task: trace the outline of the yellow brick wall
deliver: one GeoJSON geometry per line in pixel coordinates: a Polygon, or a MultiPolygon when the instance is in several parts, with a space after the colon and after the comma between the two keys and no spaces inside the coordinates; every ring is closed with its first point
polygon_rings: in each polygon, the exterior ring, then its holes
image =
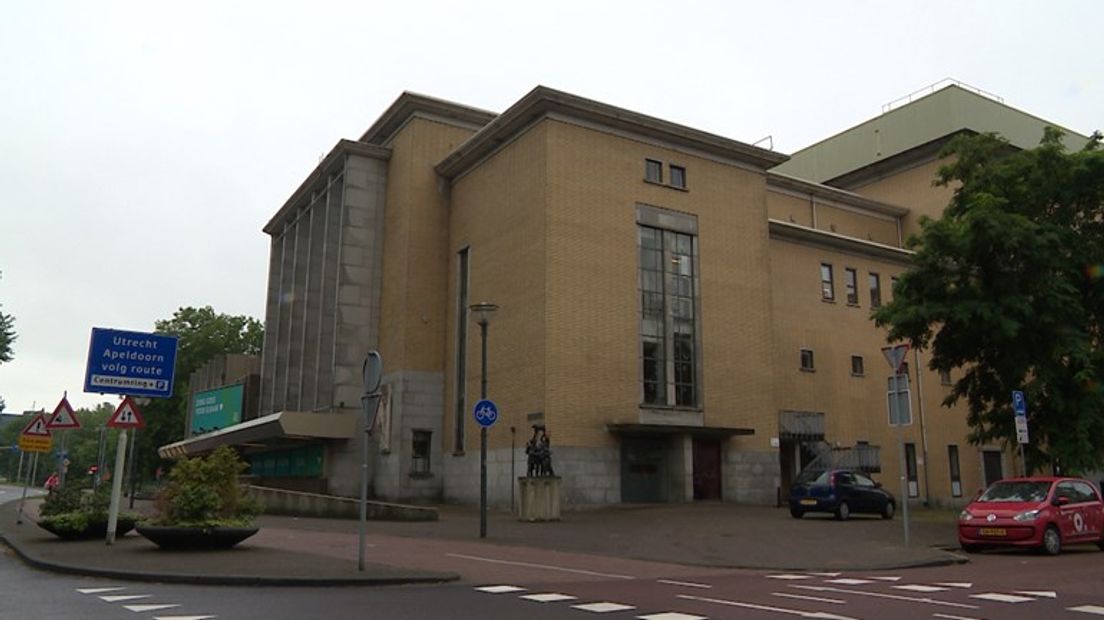
{"type": "Polygon", "coordinates": [[[902,219],[903,240],[919,232],[919,218],[924,215],[934,219],[939,218],[953,195],[953,189],[949,187],[938,187],[933,185],[938,169],[947,160],[943,159],[928,162],[858,187],[848,188],[852,191],[873,199],[907,207],[912,211],[902,219]]]}
{"type": "Polygon", "coordinates": [[[432,167],[474,132],[466,129],[414,116],[393,138],[388,177],[381,300],[381,334],[380,351],[387,369],[422,370],[443,370],[445,352],[447,266],[448,195],[432,167]]]}
{"type": "Polygon", "coordinates": [[[768,216],[772,219],[780,221],[793,223],[803,226],[812,227],[812,206],[809,196],[799,197],[791,194],[768,190],[767,198],[768,216]]]}
{"type": "Polygon", "coordinates": [[[870,214],[857,213],[852,210],[818,202],[816,209],[816,228],[821,230],[851,237],[862,240],[866,240],[893,246],[899,246],[897,220],[880,217],[870,214]]]}

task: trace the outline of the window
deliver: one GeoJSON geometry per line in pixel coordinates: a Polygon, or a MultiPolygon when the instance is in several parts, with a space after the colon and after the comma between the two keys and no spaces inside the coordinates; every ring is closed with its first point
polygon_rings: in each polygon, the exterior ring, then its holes
{"type": "Polygon", "coordinates": [[[864,359],[862,356],[854,355],[851,358],[851,374],[854,376],[864,376],[864,359]]]}
{"type": "Polygon", "coordinates": [[[686,172],[685,167],[682,166],[670,165],[669,169],[670,171],[670,185],[674,187],[686,189],[686,172]]]}
{"type": "Polygon", "coordinates": [[[939,371],[941,383],[943,385],[952,385],[952,383],[950,371],[944,370],[939,371]]]}
{"type": "Polygon", "coordinates": [[[846,297],[848,305],[858,305],[857,280],[856,270],[852,268],[845,268],[845,279],[846,297]]]}
{"type": "Polygon", "coordinates": [[[962,491],[958,447],[957,445],[948,445],[949,471],[951,483],[951,492],[953,497],[962,497],[962,491]]]}
{"type": "Polygon", "coordinates": [[[698,357],[697,336],[695,235],[641,225],[638,227],[640,260],[641,328],[641,350],[643,403],[649,405],[695,407],[698,403],[698,357]]]}
{"type": "Polygon", "coordinates": [[[419,474],[424,475],[430,473],[430,464],[431,442],[432,432],[427,430],[414,430],[412,437],[412,453],[411,475],[419,474]]]}
{"type": "Polygon", "coordinates": [[[907,478],[907,489],[909,497],[919,497],[919,490],[917,468],[916,447],[914,443],[905,443],[906,468],[907,478]]]}
{"type": "Polygon", "coordinates": [[[876,273],[870,273],[869,276],[870,298],[870,304],[871,308],[878,308],[881,304],[881,297],[880,276],[876,273]]]}
{"type": "Polygon", "coordinates": [[[800,349],[800,368],[804,371],[811,371],[815,370],[814,361],[814,355],[812,350],[808,349],[800,349]]]}
{"type": "Polygon", "coordinates": [[[467,345],[469,302],[468,298],[469,262],[469,248],[464,248],[458,252],[457,312],[456,371],[453,452],[459,454],[464,452],[464,422],[467,415],[465,397],[467,345]]]}
{"type": "Polygon", "coordinates": [[[663,181],[662,169],[663,163],[657,160],[645,159],[645,179],[650,182],[657,183],[662,183],[663,181]]]}
{"type": "Polygon", "coordinates": [[[822,299],[828,301],[834,301],[834,290],[832,265],[823,262],[820,267],[821,271],[821,277],[822,299]]]}
{"type": "Polygon", "coordinates": [[[896,292],[896,288],[898,284],[899,280],[897,277],[891,277],[891,293],[895,296],[896,292]]]}

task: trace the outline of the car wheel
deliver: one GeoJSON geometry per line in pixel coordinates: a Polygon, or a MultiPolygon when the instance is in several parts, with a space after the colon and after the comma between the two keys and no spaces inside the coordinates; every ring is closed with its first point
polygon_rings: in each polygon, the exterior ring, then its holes
{"type": "Polygon", "coordinates": [[[1043,535],[1043,550],[1049,555],[1058,555],[1061,551],[1062,542],[1058,529],[1053,525],[1048,526],[1043,535]]]}
{"type": "Polygon", "coordinates": [[[801,508],[790,507],[790,513],[793,518],[798,519],[802,518],[804,512],[801,508]]]}
{"type": "Polygon", "coordinates": [[[969,554],[975,554],[981,551],[981,546],[976,544],[961,543],[961,547],[963,551],[969,554]]]}
{"type": "Polygon", "coordinates": [[[893,518],[895,513],[895,506],[893,502],[887,502],[883,508],[881,514],[882,518],[887,520],[893,518]]]}
{"type": "Polygon", "coordinates": [[[838,520],[844,521],[848,520],[850,514],[850,510],[847,502],[843,501],[839,503],[835,512],[835,515],[838,520]]]}

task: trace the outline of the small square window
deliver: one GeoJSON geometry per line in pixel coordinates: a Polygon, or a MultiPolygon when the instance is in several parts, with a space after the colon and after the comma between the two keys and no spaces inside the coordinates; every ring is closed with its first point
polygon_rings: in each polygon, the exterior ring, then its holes
{"type": "Polygon", "coordinates": [[[412,442],[412,455],[411,474],[420,475],[425,475],[430,473],[430,463],[431,441],[432,432],[427,430],[414,430],[412,442]]]}
{"type": "Polygon", "coordinates": [[[686,172],[685,168],[681,166],[672,165],[669,167],[670,173],[670,183],[672,186],[685,189],[686,187],[686,172]]]}
{"type": "Polygon", "coordinates": [[[814,355],[812,350],[808,349],[801,349],[800,354],[800,368],[804,371],[811,371],[815,370],[814,361],[814,355]]]}
{"type": "Polygon", "coordinates": [[[647,159],[645,161],[645,179],[650,182],[657,183],[663,183],[662,166],[662,162],[657,160],[647,159]]]}
{"type": "Polygon", "coordinates": [[[939,371],[941,383],[943,385],[952,385],[952,383],[950,371],[943,370],[939,371]]]}
{"type": "Polygon", "coordinates": [[[851,358],[851,374],[854,376],[864,376],[864,359],[862,356],[854,355],[851,358]]]}

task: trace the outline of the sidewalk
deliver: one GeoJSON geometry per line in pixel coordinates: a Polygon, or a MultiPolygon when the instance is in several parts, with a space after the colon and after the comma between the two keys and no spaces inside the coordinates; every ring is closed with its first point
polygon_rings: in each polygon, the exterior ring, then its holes
{"type": "Polygon", "coordinates": [[[844,522],[813,516],[792,520],[785,509],[715,503],[618,506],[564,514],[561,522],[523,523],[502,512],[488,514],[488,538],[480,540],[478,509],[443,505],[438,522],[367,522],[366,570],[357,571],[358,521],[268,516],[259,518],[260,532],[231,550],[175,552],[161,550],[133,532],[108,547],[103,540],[62,542],[34,524],[38,501],[28,501],[23,524],[16,525],[17,501],[0,505],[0,537],[31,565],[47,570],[122,579],[218,584],[292,585],[378,585],[485,580],[495,569],[512,574],[527,570],[535,577],[577,578],[581,575],[699,573],[738,568],[780,570],[874,570],[936,565],[964,561],[962,557],[946,550],[956,548],[953,517],[949,511],[913,510],[910,520],[910,547],[903,547],[903,521],[860,517],[844,522]]]}

